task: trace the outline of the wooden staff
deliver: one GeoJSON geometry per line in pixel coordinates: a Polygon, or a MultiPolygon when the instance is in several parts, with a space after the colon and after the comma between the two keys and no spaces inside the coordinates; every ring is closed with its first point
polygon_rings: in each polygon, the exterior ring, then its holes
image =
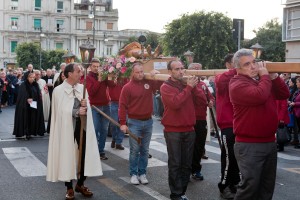
{"type": "MultiPolygon", "coordinates": [[[[266,67],[270,73],[276,73],[274,72],[283,73],[300,73],[300,63],[296,63],[278,62],[267,62],[266,65],[266,67]]],[[[218,74],[228,71],[227,69],[215,69],[211,70],[186,70],[186,75],[205,76],[214,76],[218,74]]],[[[149,80],[158,80],[163,81],[167,80],[170,76],[167,70],[158,70],[161,71],[161,74],[155,74],[154,78],[153,76],[152,78],[149,73],[145,73],[145,78],[149,80]]],[[[188,76],[184,76],[184,79],[188,78],[186,77],[188,76]]]]}
{"type": "MultiPolygon", "coordinates": [[[[120,128],[121,125],[112,118],[102,111],[93,105],[92,108],[93,108],[102,115],[106,118],[112,123],[118,127],[120,128]]],[[[141,144],[141,138],[136,136],[137,135],[134,135],[128,128],[126,132],[130,135],[129,136],[136,140],[139,145],[141,144]]]]}
{"type": "MultiPolygon", "coordinates": [[[[79,147],[78,164],[78,169],[77,176],[80,177],[81,169],[82,153],[83,139],[84,129],[86,129],[87,116],[85,115],[80,115],[80,124],[81,122],[80,130],[80,138],[79,147]]],[[[86,95],[86,83],[87,67],[89,66],[84,66],[84,72],[83,93],[83,99],[85,99],[86,95]]],[[[85,63],[84,65],[86,65],[85,63]]]]}

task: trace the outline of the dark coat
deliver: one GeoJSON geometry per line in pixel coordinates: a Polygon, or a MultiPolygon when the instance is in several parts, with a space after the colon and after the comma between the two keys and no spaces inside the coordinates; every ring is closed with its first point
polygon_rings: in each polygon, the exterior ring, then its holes
{"type": "Polygon", "coordinates": [[[27,80],[21,84],[19,88],[19,92],[16,104],[14,123],[14,129],[13,134],[17,137],[27,136],[34,135],[44,135],[45,131],[45,126],[44,122],[43,109],[41,94],[38,84],[34,81],[31,85],[27,80]],[[31,97],[33,101],[37,101],[37,109],[31,108],[27,101],[31,97]]]}

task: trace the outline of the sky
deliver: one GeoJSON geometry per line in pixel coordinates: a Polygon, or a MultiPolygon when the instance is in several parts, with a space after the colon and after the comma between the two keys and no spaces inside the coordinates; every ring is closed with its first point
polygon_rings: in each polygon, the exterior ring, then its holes
{"type": "Polygon", "coordinates": [[[119,20],[118,22],[119,30],[128,29],[146,29],[154,32],[165,33],[164,26],[173,21],[171,20],[178,19],[183,14],[191,14],[195,12],[204,10],[205,12],[209,12],[213,11],[222,13],[231,19],[235,18],[244,19],[244,36],[248,39],[255,37],[253,30],[256,30],[272,19],[277,18],[280,23],[282,23],[283,11],[285,0],[229,0],[154,0],[113,0],[113,8],[118,9],[119,15],[119,20]]]}

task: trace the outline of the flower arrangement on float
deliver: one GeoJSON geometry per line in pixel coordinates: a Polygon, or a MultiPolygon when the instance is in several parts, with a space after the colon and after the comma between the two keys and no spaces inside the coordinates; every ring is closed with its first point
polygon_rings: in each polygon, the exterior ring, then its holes
{"type": "Polygon", "coordinates": [[[108,80],[116,80],[119,78],[129,78],[131,74],[133,65],[136,60],[136,58],[134,57],[127,58],[123,55],[120,56],[107,58],[106,58],[102,64],[103,71],[102,72],[102,79],[104,79],[108,78],[108,80]]]}

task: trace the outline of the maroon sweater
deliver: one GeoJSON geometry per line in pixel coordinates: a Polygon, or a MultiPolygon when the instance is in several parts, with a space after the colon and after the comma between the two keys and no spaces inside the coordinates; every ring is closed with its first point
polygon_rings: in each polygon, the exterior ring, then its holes
{"type": "Polygon", "coordinates": [[[207,93],[209,100],[214,102],[214,98],[213,96],[208,89],[208,88],[204,82],[200,81],[197,85],[192,91],[193,97],[194,106],[195,108],[196,120],[206,120],[207,112],[207,106],[208,104],[206,94],[207,93]]]}
{"type": "Polygon", "coordinates": [[[105,106],[109,104],[110,99],[108,89],[108,84],[107,80],[102,81],[98,81],[97,74],[93,73],[94,72],[89,72],[86,78],[86,84],[90,102],[91,105],[100,106],[105,106]]]}
{"type": "Polygon", "coordinates": [[[217,100],[216,105],[217,123],[221,130],[227,128],[232,128],[233,126],[233,107],[229,97],[229,85],[230,79],[234,77],[237,74],[236,69],[232,69],[228,71],[216,76],[215,80],[216,92],[216,98],[217,100]]]}
{"type": "Polygon", "coordinates": [[[126,116],[128,113],[128,118],[142,120],[151,118],[153,110],[153,94],[158,87],[158,82],[146,80],[139,81],[135,80],[130,80],[122,89],[119,101],[119,114],[120,124],[122,125],[126,125],[126,116]]]}
{"type": "Polygon", "coordinates": [[[124,85],[128,83],[129,80],[127,78],[121,79],[117,81],[119,82],[115,83],[114,81],[110,80],[108,80],[109,95],[111,99],[111,101],[116,102],[118,102],[120,97],[121,91],[124,85]]]}
{"type": "Polygon", "coordinates": [[[229,86],[230,99],[233,105],[234,115],[233,127],[237,142],[256,143],[275,142],[275,135],[278,125],[278,119],[276,99],[287,99],[289,96],[289,92],[283,80],[278,77],[271,82],[269,75],[262,76],[258,82],[248,76],[242,75],[237,75],[231,79],[229,86]]]}
{"type": "Polygon", "coordinates": [[[196,122],[195,111],[193,102],[192,91],[192,87],[183,85],[182,83],[172,81],[169,77],[168,81],[170,84],[164,82],[160,89],[163,105],[164,103],[164,112],[161,123],[164,125],[164,132],[188,132],[194,130],[194,126],[196,122]]]}

